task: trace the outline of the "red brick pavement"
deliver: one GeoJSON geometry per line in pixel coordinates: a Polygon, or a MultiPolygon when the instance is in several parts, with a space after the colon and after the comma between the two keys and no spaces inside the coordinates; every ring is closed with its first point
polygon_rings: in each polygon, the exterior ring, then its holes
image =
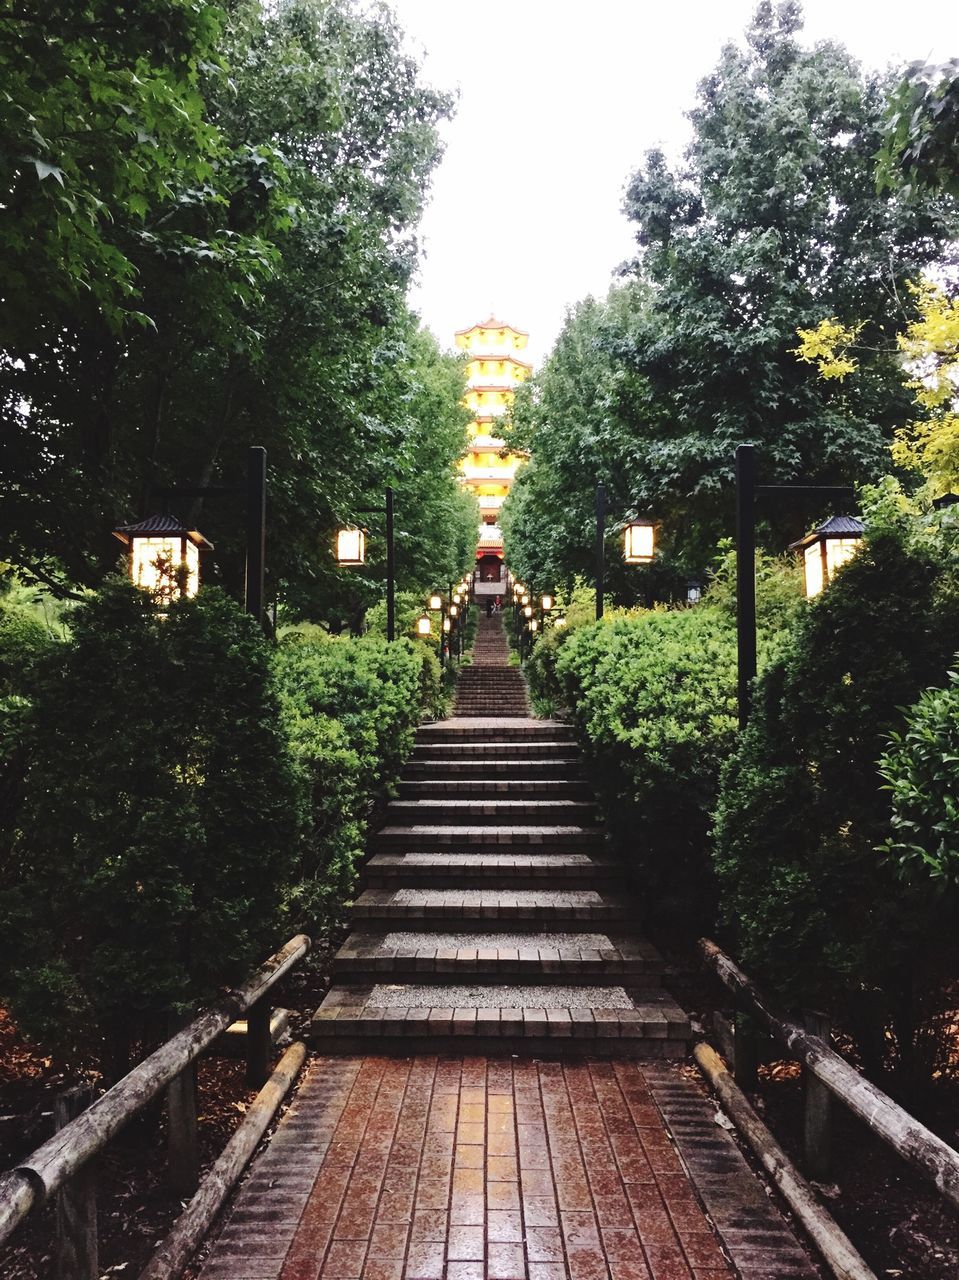
{"type": "Polygon", "coordinates": [[[734,1275],[687,1179],[639,1063],[560,1063],[425,1057],[316,1059],[271,1147],[261,1156],[202,1272],[202,1280],[540,1280],[716,1280],[734,1275]]]}

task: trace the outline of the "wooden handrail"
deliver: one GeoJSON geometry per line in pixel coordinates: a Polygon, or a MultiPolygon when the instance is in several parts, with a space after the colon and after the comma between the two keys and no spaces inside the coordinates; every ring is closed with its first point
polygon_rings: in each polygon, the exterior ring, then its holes
{"type": "Polygon", "coordinates": [[[200,1015],[127,1074],[81,1114],[0,1179],[0,1245],[36,1204],[51,1196],[106,1145],[140,1111],[202,1053],[233,1022],[259,1000],[312,946],[309,938],[302,934],[293,937],[258,969],[244,985],[231,992],[200,1015]]]}
{"type": "Polygon", "coordinates": [[[944,1142],[864,1077],[822,1040],[790,1020],[777,1016],[770,1008],[766,998],[735,962],[711,940],[703,938],[698,942],[704,959],[747,1010],[761,1022],[768,1032],[813,1074],[829,1092],[909,1164],[933,1183],[943,1197],[959,1209],[959,1152],[944,1142]]]}

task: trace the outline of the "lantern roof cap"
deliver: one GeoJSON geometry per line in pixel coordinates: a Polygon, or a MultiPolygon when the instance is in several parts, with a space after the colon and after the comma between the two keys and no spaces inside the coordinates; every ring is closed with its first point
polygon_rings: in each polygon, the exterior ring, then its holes
{"type": "Polygon", "coordinates": [[[797,548],[802,549],[823,538],[860,536],[864,533],[865,525],[861,519],[845,515],[838,515],[830,517],[803,538],[791,544],[791,548],[797,548]]]}
{"type": "Polygon", "coordinates": [[[167,514],[157,514],[135,523],[117,527],[112,534],[128,546],[134,537],[146,537],[159,535],[187,537],[200,549],[213,550],[213,545],[197,530],[191,529],[175,516],[167,514]]]}

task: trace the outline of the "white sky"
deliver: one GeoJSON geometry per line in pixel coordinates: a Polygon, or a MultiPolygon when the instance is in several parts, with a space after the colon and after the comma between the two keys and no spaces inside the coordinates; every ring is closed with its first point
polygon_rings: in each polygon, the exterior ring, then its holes
{"type": "MultiPolygon", "coordinates": [[[[620,210],[624,182],[649,148],[657,145],[676,158],[689,139],[685,113],[694,103],[697,82],[711,70],[725,41],[739,40],[755,8],[755,0],[533,0],[390,0],[433,85],[461,93],[455,119],[445,129],[446,154],[435,176],[431,202],[421,227],[426,257],[411,302],[445,347],[451,344],[453,331],[494,314],[530,332],[530,355],[537,364],[549,350],[562,323],[565,308],[591,292],[603,296],[616,266],[632,254],[631,231],[620,210]]],[[[959,3],[955,0],[806,0],[805,40],[838,39],[866,66],[959,56],[959,3]]]]}

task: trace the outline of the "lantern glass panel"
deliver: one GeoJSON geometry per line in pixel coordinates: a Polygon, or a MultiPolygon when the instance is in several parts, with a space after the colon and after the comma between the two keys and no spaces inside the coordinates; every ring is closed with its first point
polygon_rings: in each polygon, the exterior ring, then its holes
{"type": "Polygon", "coordinates": [[[538,630],[538,619],[532,618],[529,623],[530,631],[534,633],[538,630]]]}
{"type": "Polygon", "coordinates": [[[430,595],[429,606],[430,610],[440,610],[442,607],[442,600],[441,596],[437,594],[430,595]]]}
{"type": "Polygon", "coordinates": [[[336,551],[338,563],[342,565],[361,565],[365,563],[365,534],[364,530],[353,528],[345,528],[339,530],[337,534],[337,546],[336,551]]]}
{"type": "Polygon", "coordinates": [[[449,617],[444,617],[442,625],[443,632],[447,634],[451,631],[451,621],[449,617]]]}
{"type": "Polygon", "coordinates": [[[431,619],[425,614],[418,619],[417,626],[418,635],[422,637],[427,637],[431,635],[431,619]]]}
{"type": "Polygon", "coordinates": [[[624,532],[624,559],[627,564],[642,564],[649,563],[654,559],[655,543],[655,527],[650,521],[634,521],[626,526],[624,532]]]}
{"type": "Polygon", "coordinates": [[[553,608],[554,600],[552,596],[548,594],[544,594],[541,600],[541,604],[543,612],[548,612],[553,608]]]}
{"type": "Polygon", "coordinates": [[[826,541],[827,580],[831,581],[837,571],[857,554],[862,538],[855,537],[829,538],[826,541]]]}
{"type": "Polygon", "coordinates": [[[168,605],[178,598],[195,596],[199,587],[199,550],[189,538],[175,535],[133,536],[130,557],[131,578],[135,585],[149,592],[160,606],[168,605]]]}
{"type": "Polygon", "coordinates": [[[459,611],[458,607],[455,603],[450,605],[449,614],[450,612],[451,617],[456,617],[459,611]]]}
{"type": "Polygon", "coordinates": [[[526,605],[523,610],[524,616],[527,618],[531,618],[533,614],[533,609],[531,605],[526,605]]]}
{"type": "Polygon", "coordinates": [[[822,543],[818,540],[804,548],[804,568],[805,590],[807,598],[812,598],[821,593],[824,583],[822,552],[822,543]]]}

